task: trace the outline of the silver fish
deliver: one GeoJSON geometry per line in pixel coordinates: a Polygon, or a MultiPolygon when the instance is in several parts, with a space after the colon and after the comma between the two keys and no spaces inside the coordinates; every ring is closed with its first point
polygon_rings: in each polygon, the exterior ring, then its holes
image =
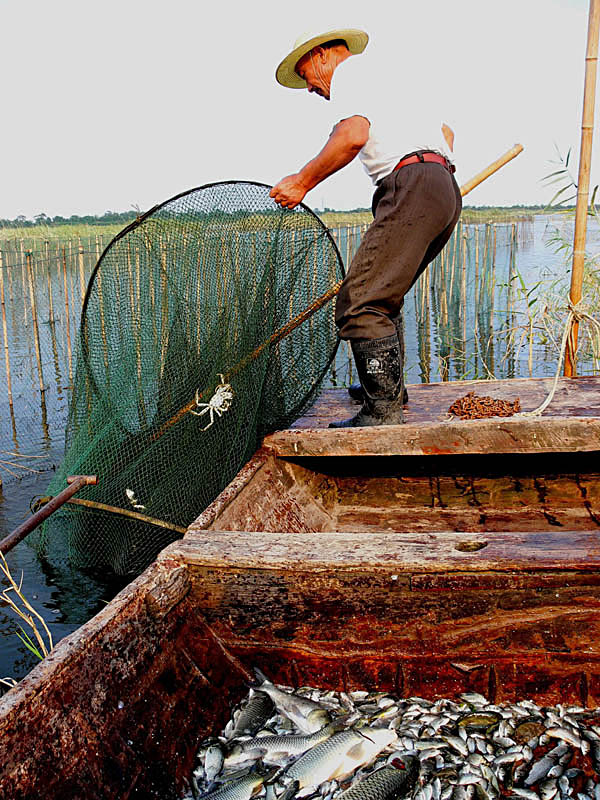
{"type": "Polygon", "coordinates": [[[250,758],[256,759],[262,758],[263,762],[269,764],[279,764],[293,756],[300,755],[329,738],[340,729],[340,725],[330,724],[310,735],[291,735],[255,737],[234,744],[229,751],[225,759],[225,767],[229,768],[237,765],[250,758]]]}
{"type": "Polygon", "coordinates": [[[564,727],[553,727],[546,730],[546,735],[550,737],[558,739],[572,745],[574,747],[581,749],[581,738],[564,727]]]}
{"type": "Polygon", "coordinates": [[[532,790],[513,786],[512,789],[513,794],[522,797],[527,799],[525,800],[539,800],[538,794],[532,790]]]}
{"type": "Polygon", "coordinates": [[[468,747],[465,742],[461,737],[453,736],[448,735],[441,737],[446,743],[464,757],[468,757],[467,756],[469,752],[468,747]]]}
{"type": "Polygon", "coordinates": [[[202,796],[201,800],[249,800],[253,795],[262,785],[266,777],[257,773],[253,773],[225,784],[219,788],[202,796]]]}
{"type": "Polygon", "coordinates": [[[392,763],[376,770],[362,778],[338,796],[344,800],[391,800],[400,796],[407,796],[412,790],[416,783],[419,772],[419,762],[415,757],[406,756],[401,759],[395,758],[392,763]]]}
{"type": "Polygon", "coordinates": [[[540,783],[539,787],[539,791],[541,800],[551,800],[557,794],[558,790],[558,784],[556,780],[552,779],[546,779],[540,783]]]}
{"type": "Polygon", "coordinates": [[[326,780],[336,779],[340,780],[350,775],[359,767],[371,762],[379,752],[396,740],[396,732],[387,728],[369,730],[365,735],[354,729],[350,729],[336,733],[324,742],[316,746],[300,757],[285,772],[285,779],[298,780],[301,789],[307,786],[317,786],[326,780]]]}
{"type": "Polygon", "coordinates": [[[258,689],[269,696],[280,713],[289,719],[304,733],[311,734],[321,729],[331,721],[331,714],[316,702],[293,693],[289,693],[278,688],[262,674],[259,670],[255,669],[257,676],[262,682],[258,689]]]}
{"type": "Polygon", "coordinates": [[[247,735],[254,736],[270,718],[274,712],[274,705],[272,700],[266,693],[252,689],[251,688],[248,702],[241,708],[235,719],[235,724],[229,733],[228,738],[236,738],[242,735],[247,735]]]}
{"type": "Polygon", "coordinates": [[[205,777],[211,784],[220,772],[224,763],[224,755],[221,746],[217,744],[213,744],[208,747],[205,756],[204,765],[205,777]]]}

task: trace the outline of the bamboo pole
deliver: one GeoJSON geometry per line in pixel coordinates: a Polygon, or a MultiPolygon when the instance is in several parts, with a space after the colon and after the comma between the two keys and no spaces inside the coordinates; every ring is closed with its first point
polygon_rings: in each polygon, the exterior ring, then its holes
{"type": "MultiPolygon", "coordinates": [[[[275,332],[244,358],[228,372],[224,376],[226,381],[230,380],[250,363],[260,355],[265,348],[277,343],[337,295],[342,285],[341,280],[325,292],[308,307],[275,332]]],[[[523,146],[517,145],[466,184],[460,188],[461,196],[465,195],[505,164],[522,152],[523,146]]],[[[197,405],[195,398],[182,407],[153,434],[152,441],[156,441],[166,433],[170,427],[178,422],[197,405]]],[[[198,399],[203,398],[211,390],[207,387],[202,393],[198,392],[198,399]]]]}
{"type": "Polygon", "coordinates": [[[53,299],[52,283],[51,274],[49,241],[45,240],[45,255],[47,276],[49,309],[49,322],[52,326],[54,322],[53,299]]]}
{"type": "Polygon", "coordinates": [[[172,530],[182,535],[187,534],[187,529],[146,515],[98,502],[85,499],[71,497],[66,503],[76,505],[86,508],[99,511],[107,512],[139,521],[155,526],[172,530]]]}
{"type": "Polygon", "coordinates": [[[64,287],[65,307],[65,327],[67,346],[69,384],[71,387],[73,383],[72,360],[72,352],[70,332],[70,327],[71,323],[70,319],[69,300],[68,281],[67,274],[66,251],[64,245],[62,251],[63,283],[64,287]]]}
{"type": "Polygon", "coordinates": [[[28,250],[26,256],[27,276],[29,289],[30,303],[32,315],[32,319],[34,334],[34,342],[39,381],[40,391],[43,394],[45,390],[42,367],[37,314],[37,307],[33,282],[32,263],[32,251],[28,250]]]}
{"type": "Polygon", "coordinates": [[[7,382],[7,389],[9,405],[12,411],[13,404],[12,389],[11,373],[9,352],[7,331],[6,312],[5,304],[4,281],[3,252],[0,249],[0,299],[2,318],[2,322],[4,345],[5,363],[7,382]]]}
{"type": "MultiPolygon", "coordinates": [[[[594,117],[598,46],[600,23],[600,0],[590,0],[589,11],[583,108],[581,132],[581,139],[575,222],[573,256],[570,292],[570,302],[573,307],[581,301],[584,269],[586,234],[594,117]]],[[[578,339],[578,322],[574,318],[567,344],[564,371],[565,376],[570,377],[576,375],[576,355],[578,339]]]]}
{"type": "MultiPolygon", "coordinates": [[[[469,181],[461,187],[461,195],[464,196],[478,185],[497,171],[502,167],[521,153],[523,149],[522,144],[516,144],[499,158],[475,176],[469,181]]],[[[592,1],[597,2],[597,0],[592,1]]]]}
{"type": "Polygon", "coordinates": [[[84,249],[81,243],[81,239],[79,239],[78,252],[79,277],[80,283],[80,297],[82,305],[85,294],[85,286],[84,263],[84,257],[83,259],[84,249]]]}

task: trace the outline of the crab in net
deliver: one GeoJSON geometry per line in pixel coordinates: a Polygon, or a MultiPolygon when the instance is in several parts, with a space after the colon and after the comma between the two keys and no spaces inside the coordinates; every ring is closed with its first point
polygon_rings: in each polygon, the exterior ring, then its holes
{"type": "Polygon", "coordinates": [[[204,431],[213,425],[215,420],[215,415],[221,417],[231,406],[233,398],[233,391],[231,385],[225,382],[223,374],[219,374],[220,382],[217,386],[213,395],[207,403],[200,402],[201,395],[199,389],[196,390],[195,397],[195,403],[197,408],[202,409],[198,411],[190,409],[190,413],[199,416],[209,413],[209,421],[207,425],[200,430],[204,431]]]}

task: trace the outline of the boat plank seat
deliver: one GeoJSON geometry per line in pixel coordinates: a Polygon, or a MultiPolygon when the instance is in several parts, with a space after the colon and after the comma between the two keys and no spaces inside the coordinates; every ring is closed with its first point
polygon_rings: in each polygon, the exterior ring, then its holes
{"type": "Polygon", "coordinates": [[[553,379],[517,379],[494,381],[472,381],[408,385],[409,403],[405,409],[406,425],[349,429],[329,429],[329,422],[346,418],[356,413],[358,406],[343,388],[325,390],[311,409],[289,429],[273,433],[264,439],[264,446],[276,455],[294,457],[334,455],[433,455],[463,453],[532,453],[600,450],[600,376],[587,376],[579,378],[561,378],[552,402],[541,417],[509,417],[467,421],[451,419],[448,410],[453,402],[469,392],[512,402],[519,397],[522,411],[532,410],[542,403],[552,388],[553,379]]]}

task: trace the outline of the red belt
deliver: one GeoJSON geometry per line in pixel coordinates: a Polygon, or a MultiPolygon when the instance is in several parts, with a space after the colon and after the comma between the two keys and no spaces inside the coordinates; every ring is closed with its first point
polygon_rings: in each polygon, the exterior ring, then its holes
{"type": "Polygon", "coordinates": [[[438,163],[445,167],[449,172],[454,173],[455,171],[455,166],[445,157],[435,152],[423,151],[421,152],[412,154],[404,158],[398,162],[393,171],[397,170],[407,165],[418,163],[429,162],[438,163]]]}

